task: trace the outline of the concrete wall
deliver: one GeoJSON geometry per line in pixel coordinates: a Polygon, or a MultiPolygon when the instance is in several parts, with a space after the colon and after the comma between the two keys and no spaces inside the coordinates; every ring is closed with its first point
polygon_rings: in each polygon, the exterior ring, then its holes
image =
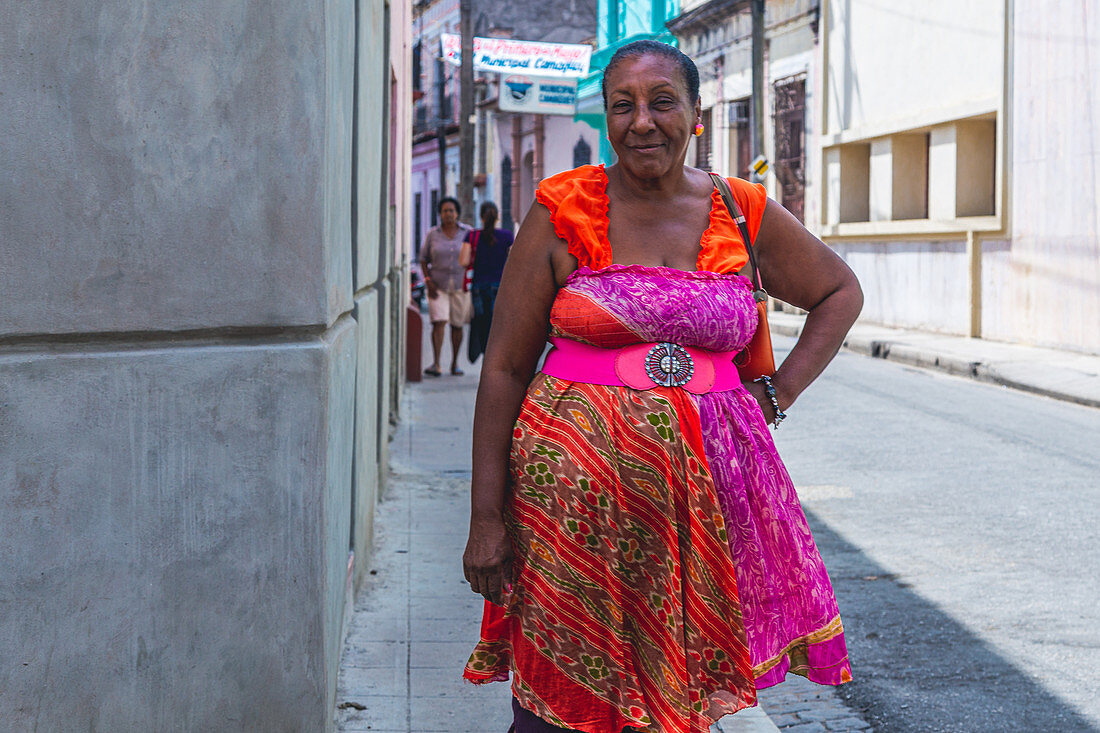
{"type": "Polygon", "coordinates": [[[325,191],[343,175],[335,159],[348,150],[338,128],[350,124],[347,115],[326,114],[328,100],[340,104],[325,79],[350,79],[351,66],[333,56],[337,47],[350,45],[346,21],[327,30],[330,16],[350,14],[350,1],[294,3],[275,13],[260,3],[202,3],[156,9],[124,2],[21,5],[10,9],[0,36],[5,103],[0,110],[5,139],[0,151],[5,266],[0,271],[5,307],[0,310],[0,332],[4,335],[155,331],[331,323],[350,306],[348,252],[335,236],[325,240],[325,224],[343,203],[325,191]]]}
{"type": "Polygon", "coordinates": [[[991,338],[1055,346],[1100,354],[1100,185],[1100,14],[1084,5],[1014,0],[1011,90],[1012,123],[1010,189],[1011,243],[1007,248],[989,241],[983,249],[983,334],[991,338]]]}
{"type": "Polygon", "coordinates": [[[858,277],[866,299],[860,318],[871,322],[945,333],[966,333],[969,325],[968,294],[969,283],[966,243],[959,241],[901,241],[897,242],[858,242],[833,244],[834,248],[846,261],[858,277]]]}
{"type": "Polygon", "coordinates": [[[828,30],[828,98],[824,134],[854,133],[864,136],[889,125],[899,129],[916,126],[911,120],[952,119],[967,116],[956,110],[982,107],[982,113],[996,108],[1002,85],[1004,0],[928,0],[915,4],[882,3],[875,0],[826,0],[823,4],[828,30]]]}
{"type": "Polygon", "coordinates": [[[1039,0],[986,0],[962,5],[940,0],[898,13],[872,1],[826,1],[828,98],[823,106],[829,123],[822,153],[828,171],[822,233],[861,275],[868,301],[863,318],[884,323],[1100,354],[1100,224],[1096,204],[1100,190],[1100,89],[1100,17],[1081,6],[1043,3],[1039,0]],[[870,149],[869,183],[858,181],[861,148],[870,149]],[[912,287],[930,272],[940,279],[923,292],[912,287]],[[967,256],[967,232],[973,233],[975,257],[967,256]]]}
{"type": "Polygon", "coordinates": [[[0,30],[0,171],[0,457],[0,701],[6,730],[175,731],[330,731],[354,525],[360,565],[365,561],[386,431],[366,429],[390,422],[399,388],[371,381],[380,356],[395,364],[401,335],[394,314],[401,287],[377,288],[372,283],[399,283],[405,232],[392,225],[393,209],[406,205],[407,162],[389,149],[393,64],[383,64],[386,84],[360,85],[358,166],[352,160],[355,54],[378,61],[375,44],[389,33],[382,0],[362,1],[349,0],[151,5],[111,1],[12,5],[0,30]],[[386,190],[367,190],[385,157],[394,176],[386,190]]]}

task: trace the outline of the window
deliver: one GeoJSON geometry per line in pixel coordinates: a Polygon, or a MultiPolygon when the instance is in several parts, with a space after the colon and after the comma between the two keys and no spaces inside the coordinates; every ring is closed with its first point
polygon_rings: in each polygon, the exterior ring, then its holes
{"type": "Polygon", "coordinates": [[[441,58],[436,58],[433,79],[434,83],[433,85],[434,101],[432,115],[432,124],[438,124],[447,118],[444,112],[445,99],[446,93],[446,81],[444,63],[441,58]]]}
{"type": "Polygon", "coordinates": [[[438,226],[438,213],[439,191],[434,188],[431,192],[430,226],[438,226]]]}
{"type": "Polygon", "coordinates": [[[750,125],[750,98],[744,98],[731,103],[729,111],[730,144],[729,149],[731,153],[729,166],[736,176],[749,180],[750,174],[752,143],[750,125]]]}
{"type": "MultiPolygon", "coordinates": [[[[870,163],[870,143],[857,143],[843,146],[836,151],[835,159],[829,158],[827,184],[830,190],[835,190],[837,195],[835,203],[837,207],[836,220],[842,223],[869,221],[870,163]]],[[[834,202],[830,198],[830,207],[834,202]]]]}
{"type": "Polygon", "coordinates": [[[422,236],[422,193],[418,192],[414,194],[414,211],[413,215],[414,227],[414,247],[418,258],[420,250],[423,237],[422,236]]]}
{"type": "Polygon", "coordinates": [[[701,135],[696,138],[695,161],[695,167],[707,171],[711,171],[712,129],[712,107],[702,111],[701,118],[704,129],[701,135]]]}
{"type": "Polygon", "coordinates": [[[929,218],[938,219],[993,215],[995,211],[995,121],[991,119],[971,119],[933,128],[930,135],[929,160],[929,178],[934,187],[929,205],[929,218]]]}
{"type": "Polygon", "coordinates": [[[825,229],[853,223],[866,223],[869,228],[826,231],[826,235],[846,234],[865,235],[875,231],[949,232],[967,230],[994,230],[1000,226],[997,222],[959,222],[961,218],[996,217],[996,121],[994,113],[892,133],[867,140],[845,141],[825,148],[825,229]]]}
{"type": "Polygon", "coordinates": [[[510,156],[505,156],[501,162],[501,203],[500,210],[502,221],[502,228],[511,230],[514,229],[514,220],[512,210],[512,162],[510,156]]]}
{"type": "Polygon", "coordinates": [[[581,136],[573,149],[573,167],[575,168],[583,165],[587,165],[591,163],[591,156],[592,152],[591,148],[581,136]]]}
{"type": "Polygon", "coordinates": [[[870,199],[869,204],[869,220],[874,221],[917,219],[928,219],[928,165],[929,135],[924,133],[910,133],[890,136],[872,141],[870,149],[869,176],[870,199]]]}
{"type": "Polygon", "coordinates": [[[774,91],[775,108],[774,115],[776,156],[775,169],[780,186],[780,203],[800,221],[804,223],[805,177],[804,133],[805,117],[805,76],[788,80],[783,80],[775,84],[774,91]]]}

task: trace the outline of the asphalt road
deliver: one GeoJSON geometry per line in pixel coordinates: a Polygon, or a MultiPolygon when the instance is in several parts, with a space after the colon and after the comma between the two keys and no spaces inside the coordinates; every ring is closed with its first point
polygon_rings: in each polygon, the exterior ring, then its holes
{"type": "MultiPolygon", "coordinates": [[[[841,688],[843,699],[878,731],[1100,731],[1100,411],[857,355],[842,354],[789,412],[775,438],[800,494],[832,578],[844,621],[856,681],[841,688]]],[[[790,347],[792,340],[776,337],[777,352],[790,347]]]]}

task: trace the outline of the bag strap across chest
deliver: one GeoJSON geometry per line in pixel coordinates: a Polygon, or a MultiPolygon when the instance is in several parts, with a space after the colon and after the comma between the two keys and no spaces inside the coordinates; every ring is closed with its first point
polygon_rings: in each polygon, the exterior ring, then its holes
{"type": "Polygon", "coordinates": [[[754,288],[754,298],[758,303],[767,299],[767,293],[763,288],[751,238],[748,229],[746,219],[733,197],[728,181],[723,177],[714,173],[709,173],[721,196],[729,214],[739,228],[749,259],[749,265],[751,269],[750,279],[754,288]]]}

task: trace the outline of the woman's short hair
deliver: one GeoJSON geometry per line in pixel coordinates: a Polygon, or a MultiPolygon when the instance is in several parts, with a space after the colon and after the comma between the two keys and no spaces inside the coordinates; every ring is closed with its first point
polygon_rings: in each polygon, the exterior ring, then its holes
{"type": "Polygon", "coordinates": [[[693,61],[676,47],[657,41],[647,39],[632,42],[620,47],[613,55],[603,70],[602,83],[602,95],[605,108],[607,104],[607,79],[610,73],[624,60],[646,55],[655,55],[662,56],[674,62],[681,72],[687,87],[690,102],[694,103],[699,96],[700,81],[698,69],[693,61]]]}
{"type": "Polygon", "coordinates": [[[457,214],[461,215],[461,206],[458,200],[453,197],[447,196],[440,199],[437,204],[437,213],[441,213],[443,207],[446,203],[450,203],[454,205],[457,214]]]}

